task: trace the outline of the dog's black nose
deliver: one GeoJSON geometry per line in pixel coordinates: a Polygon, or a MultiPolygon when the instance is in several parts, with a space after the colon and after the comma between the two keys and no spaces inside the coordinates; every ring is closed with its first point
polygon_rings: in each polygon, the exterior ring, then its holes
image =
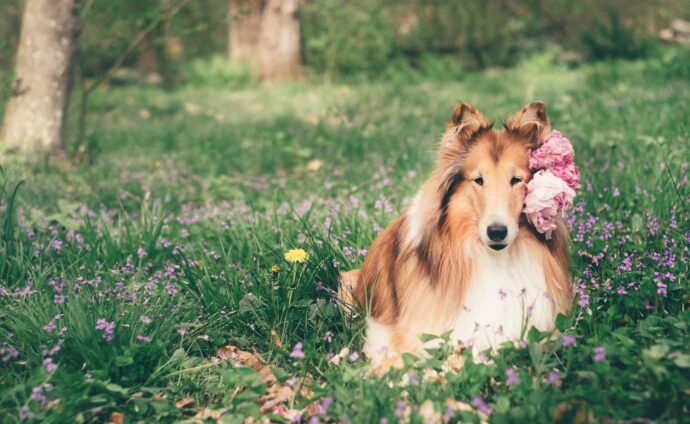
{"type": "Polygon", "coordinates": [[[507,237],[508,230],[506,226],[501,224],[491,224],[487,229],[487,234],[490,240],[497,242],[503,241],[507,237]]]}

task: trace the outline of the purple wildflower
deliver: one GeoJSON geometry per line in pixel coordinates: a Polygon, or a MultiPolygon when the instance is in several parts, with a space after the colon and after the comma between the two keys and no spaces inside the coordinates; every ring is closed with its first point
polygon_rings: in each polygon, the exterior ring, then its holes
{"type": "Polygon", "coordinates": [[[471,405],[475,407],[477,409],[482,413],[486,415],[490,415],[492,410],[491,409],[486,402],[481,396],[476,396],[472,398],[471,405]]]}
{"type": "Polygon", "coordinates": [[[604,361],[606,358],[605,354],[605,350],[604,346],[594,347],[593,352],[594,352],[593,359],[596,362],[604,361]]]}
{"type": "Polygon", "coordinates": [[[416,386],[420,384],[419,381],[417,374],[415,371],[410,371],[406,373],[407,380],[409,385],[412,386],[416,386]]]}
{"type": "Polygon", "coordinates": [[[520,379],[518,374],[513,368],[509,368],[505,370],[506,379],[506,383],[508,386],[512,386],[516,385],[520,383],[520,379]]]}
{"type": "Polygon", "coordinates": [[[57,368],[57,364],[53,363],[53,359],[51,357],[47,357],[47,358],[43,360],[43,364],[46,368],[46,370],[48,373],[52,373],[57,368]]]}
{"type": "Polygon", "coordinates": [[[302,349],[303,346],[301,342],[297,342],[294,346],[292,351],[289,356],[293,358],[301,359],[305,357],[305,355],[302,349]]]}
{"type": "Polygon", "coordinates": [[[28,407],[28,406],[25,405],[21,407],[20,412],[20,419],[23,421],[29,420],[32,416],[32,415],[28,407]]]}
{"type": "Polygon", "coordinates": [[[501,287],[498,291],[498,292],[500,299],[501,300],[505,299],[507,295],[506,291],[502,288],[501,287]]]}
{"type": "Polygon", "coordinates": [[[44,393],[43,386],[39,386],[32,388],[32,393],[29,400],[33,400],[38,402],[42,405],[44,405],[47,401],[47,399],[44,393]]]}
{"type": "Polygon", "coordinates": [[[407,411],[407,404],[402,400],[401,399],[398,403],[394,413],[395,413],[396,417],[401,418],[405,417],[405,415],[407,411]]]}
{"type": "Polygon", "coordinates": [[[114,336],[114,331],[116,324],[114,321],[110,322],[103,318],[101,318],[96,321],[96,330],[103,330],[103,338],[107,341],[112,341],[114,336]]]}
{"type": "Polygon", "coordinates": [[[0,346],[0,356],[2,357],[2,361],[5,362],[9,361],[11,359],[15,359],[19,356],[19,352],[15,347],[6,345],[4,346],[0,346]]]}
{"type": "Polygon", "coordinates": [[[51,247],[56,251],[61,251],[62,247],[62,242],[63,241],[55,239],[51,244],[51,247]]]}
{"type": "Polygon", "coordinates": [[[334,398],[331,396],[327,396],[322,399],[322,400],[319,406],[319,413],[323,415],[326,415],[330,406],[334,402],[334,398]]]}
{"type": "Polygon", "coordinates": [[[577,341],[575,336],[569,335],[563,335],[562,338],[563,347],[567,347],[573,345],[577,345],[577,341]]]}

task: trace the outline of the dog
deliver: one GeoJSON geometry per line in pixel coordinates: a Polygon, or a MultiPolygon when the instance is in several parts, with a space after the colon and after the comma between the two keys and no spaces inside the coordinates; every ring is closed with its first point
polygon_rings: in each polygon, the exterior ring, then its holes
{"type": "Polygon", "coordinates": [[[531,176],[528,155],[551,130],[544,103],[536,100],[505,121],[503,130],[495,130],[491,121],[469,104],[458,103],[448,121],[439,145],[435,168],[404,212],[379,235],[369,250],[361,269],[341,273],[339,292],[343,302],[363,311],[367,316],[364,352],[376,367],[385,370],[392,366],[402,366],[402,353],[422,354],[434,343],[419,340],[422,334],[438,335],[448,332],[453,343],[472,348],[474,353],[497,349],[502,343],[519,341],[531,326],[543,331],[553,331],[557,314],[568,312],[574,299],[568,260],[568,231],[562,219],[549,240],[531,226],[521,211],[531,176]]]}

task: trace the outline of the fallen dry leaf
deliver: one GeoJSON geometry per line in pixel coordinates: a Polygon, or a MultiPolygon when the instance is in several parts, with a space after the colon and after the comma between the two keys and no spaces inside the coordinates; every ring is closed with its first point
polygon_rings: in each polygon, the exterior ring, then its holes
{"type": "Polygon", "coordinates": [[[113,412],[110,416],[106,422],[108,424],[123,424],[124,422],[124,414],[119,412],[113,412]]]}
{"type": "Polygon", "coordinates": [[[453,411],[473,411],[474,409],[470,404],[463,402],[458,401],[451,398],[447,398],[445,402],[446,406],[447,407],[451,409],[453,411]]]}
{"type": "Polygon", "coordinates": [[[294,394],[294,390],[290,387],[286,385],[276,386],[275,390],[269,390],[268,394],[260,397],[258,399],[262,413],[266,413],[270,411],[280,404],[287,403],[293,398],[294,394]]]}
{"type": "Polygon", "coordinates": [[[144,393],[140,391],[132,394],[128,400],[128,401],[132,401],[138,399],[142,397],[144,393]]]}
{"type": "Polygon", "coordinates": [[[272,412],[277,415],[286,419],[291,422],[299,422],[299,419],[302,415],[302,411],[299,410],[286,408],[282,406],[277,406],[272,412]]]}
{"type": "Polygon", "coordinates": [[[272,329],[271,331],[272,341],[275,346],[283,348],[283,344],[275,329],[272,329]]]}
{"type": "Polygon", "coordinates": [[[180,400],[175,403],[176,408],[181,409],[186,407],[194,403],[194,399],[187,395],[180,400]]]}
{"type": "Polygon", "coordinates": [[[326,121],[329,126],[337,126],[341,124],[343,120],[341,117],[335,116],[329,116],[326,121]]]}
{"type": "Polygon", "coordinates": [[[214,420],[219,423],[220,423],[222,415],[223,414],[219,411],[208,408],[204,408],[204,409],[196,414],[193,418],[204,420],[210,418],[214,420]]]}
{"type": "Polygon", "coordinates": [[[419,407],[419,413],[424,419],[424,423],[441,423],[441,413],[435,410],[433,403],[429,400],[427,400],[419,407]]]}
{"type": "Polygon", "coordinates": [[[197,104],[189,102],[188,102],[184,104],[184,107],[185,111],[191,114],[195,114],[198,113],[200,108],[199,107],[197,104]]]}
{"type": "Polygon", "coordinates": [[[459,372],[464,366],[465,360],[463,354],[462,348],[460,346],[456,346],[454,349],[452,354],[448,357],[447,362],[448,367],[455,372],[459,372]]]}
{"type": "Polygon", "coordinates": [[[310,161],[306,164],[306,169],[311,172],[315,172],[319,170],[323,164],[324,163],[320,160],[318,159],[314,159],[310,161]]]}

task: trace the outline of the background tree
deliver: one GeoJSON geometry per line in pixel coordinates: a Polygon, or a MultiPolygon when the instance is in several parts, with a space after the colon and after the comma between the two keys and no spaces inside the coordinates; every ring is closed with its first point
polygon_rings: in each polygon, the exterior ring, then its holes
{"type": "Polygon", "coordinates": [[[299,21],[296,14],[299,6],[299,0],[267,0],[262,14],[258,45],[259,68],[260,76],[265,80],[275,80],[301,77],[300,30],[299,21]]]}
{"type": "Polygon", "coordinates": [[[300,0],[230,0],[229,9],[228,56],[230,60],[257,66],[258,73],[263,80],[275,80],[295,78],[301,78],[301,61],[300,24],[297,14],[300,0]]]}
{"type": "Polygon", "coordinates": [[[78,0],[26,0],[24,8],[20,37],[15,62],[15,74],[0,136],[8,147],[15,147],[26,152],[37,149],[55,150],[64,147],[64,129],[70,96],[72,69],[78,42],[79,19],[78,0]]]}
{"type": "Polygon", "coordinates": [[[266,0],[230,0],[228,10],[228,58],[233,61],[246,62],[252,62],[257,60],[256,54],[257,52],[262,12],[266,0]]]}

